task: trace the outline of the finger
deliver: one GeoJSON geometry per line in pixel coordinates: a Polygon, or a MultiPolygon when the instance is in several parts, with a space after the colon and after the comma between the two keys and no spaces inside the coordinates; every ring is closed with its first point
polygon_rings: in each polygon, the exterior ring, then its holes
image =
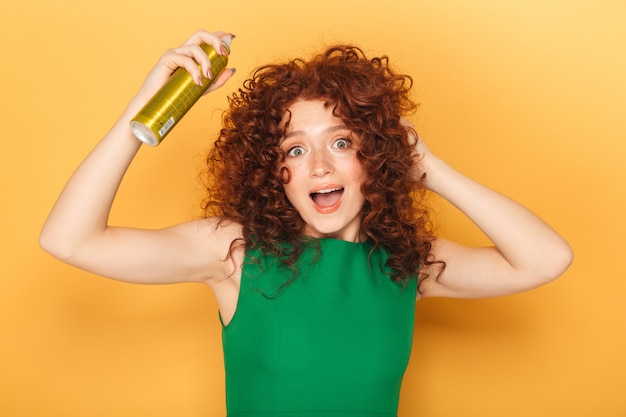
{"type": "Polygon", "coordinates": [[[186,46],[169,50],[162,56],[161,60],[172,74],[177,68],[182,67],[190,74],[192,78],[197,84],[202,85],[202,75],[200,70],[198,67],[197,59],[201,59],[201,55],[206,55],[199,46],[186,46]]]}
{"type": "Polygon", "coordinates": [[[232,39],[236,36],[230,33],[222,31],[218,31],[210,33],[204,30],[197,30],[188,40],[183,43],[183,45],[199,45],[205,43],[213,46],[217,53],[221,55],[226,55],[227,51],[223,47],[221,38],[227,36],[232,39]]]}
{"type": "Polygon", "coordinates": [[[222,86],[235,74],[236,70],[235,68],[228,68],[221,72],[219,75],[207,90],[204,94],[214,91],[222,86]]]}
{"type": "Polygon", "coordinates": [[[407,131],[407,140],[409,144],[410,145],[414,145],[421,140],[418,133],[415,129],[412,123],[407,120],[403,118],[400,119],[400,123],[407,131]]]}
{"type": "Polygon", "coordinates": [[[212,80],[214,74],[212,74],[211,69],[212,66],[209,58],[199,45],[204,44],[211,45],[219,55],[227,55],[228,51],[224,45],[222,38],[227,37],[234,39],[235,35],[221,31],[210,33],[203,30],[200,30],[190,37],[179,49],[181,53],[188,54],[192,56],[202,69],[203,76],[212,80]]]}
{"type": "Polygon", "coordinates": [[[191,45],[198,44],[204,42],[210,43],[212,38],[216,38],[218,39],[226,34],[224,31],[209,32],[205,30],[201,29],[191,35],[182,45],[191,45]]]}

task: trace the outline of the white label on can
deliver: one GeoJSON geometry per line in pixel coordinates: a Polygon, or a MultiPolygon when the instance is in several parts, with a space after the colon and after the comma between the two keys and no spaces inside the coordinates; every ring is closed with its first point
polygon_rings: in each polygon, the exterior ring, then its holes
{"type": "Polygon", "coordinates": [[[171,117],[159,130],[159,134],[161,138],[168,132],[173,125],[174,125],[175,121],[173,117],[171,117]]]}

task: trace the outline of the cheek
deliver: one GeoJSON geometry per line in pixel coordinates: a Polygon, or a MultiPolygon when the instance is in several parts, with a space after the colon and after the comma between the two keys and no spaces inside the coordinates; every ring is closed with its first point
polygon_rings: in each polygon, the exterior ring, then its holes
{"type": "Polygon", "coordinates": [[[293,183],[284,183],[283,189],[286,199],[291,205],[291,206],[298,211],[302,203],[302,196],[298,194],[296,187],[293,183]]]}
{"type": "Polygon", "coordinates": [[[355,182],[359,183],[359,184],[365,181],[366,173],[363,167],[359,161],[355,159],[356,160],[353,160],[351,165],[348,170],[350,174],[351,179],[355,182]]]}
{"type": "Polygon", "coordinates": [[[366,180],[367,175],[365,170],[361,164],[357,160],[352,167],[350,174],[352,182],[356,185],[358,185],[358,197],[363,199],[364,202],[365,198],[363,192],[363,185],[366,180]]]}

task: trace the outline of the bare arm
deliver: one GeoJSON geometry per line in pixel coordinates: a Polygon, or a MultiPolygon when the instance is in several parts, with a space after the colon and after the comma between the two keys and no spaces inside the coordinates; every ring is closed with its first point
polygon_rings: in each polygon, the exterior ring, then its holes
{"type": "Polygon", "coordinates": [[[475,248],[440,239],[433,246],[433,254],[436,259],[445,261],[446,266],[438,277],[436,267],[431,267],[430,276],[419,285],[422,296],[429,297],[439,296],[465,298],[492,297],[512,294],[535,288],[559,277],[571,263],[573,255],[568,243],[539,217],[518,203],[478,183],[456,171],[431,153],[420,138],[418,142],[418,152],[421,156],[420,167],[426,174],[426,186],[458,208],[482,230],[495,246],[475,248]]]}
{"type": "MultiPolygon", "coordinates": [[[[40,236],[40,245],[52,255],[70,264],[101,275],[131,282],[162,283],[194,280],[201,281],[211,279],[213,274],[223,276],[223,261],[231,241],[238,236],[239,228],[235,225],[215,229],[216,220],[204,220],[187,223],[160,230],[146,230],[112,227],[108,224],[109,213],[119,186],[126,171],[142,144],[133,135],[129,127],[129,121],[147,101],[167,80],[176,68],[184,67],[197,79],[201,75],[195,61],[200,62],[203,72],[210,68],[206,54],[198,47],[201,42],[211,43],[218,49],[221,44],[219,37],[226,34],[221,32],[211,34],[200,30],[180,47],[167,51],[149,74],[137,95],[133,98],[118,121],[80,165],[67,183],[45,223],[40,236]]],[[[232,74],[232,70],[226,70],[209,88],[213,90],[223,85],[232,74]]]]}

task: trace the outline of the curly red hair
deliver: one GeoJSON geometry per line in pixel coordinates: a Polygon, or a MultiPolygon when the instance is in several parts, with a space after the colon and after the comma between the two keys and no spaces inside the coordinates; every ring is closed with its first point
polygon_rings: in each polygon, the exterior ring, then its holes
{"type": "Polygon", "coordinates": [[[334,113],[360,138],[357,153],[367,177],[361,189],[366,200],[362,212],[362,228],[365,234],[388,253],[388,266],[393,270],[392,279],[402,281],[416,276],[421,264],[429,264],[431,244],[434,239],[427,209],[423,204],[424,190],[419,180],[408,174],[415,171],[415,156],[409,143],[407,128],[402,123],[402,117],[415,111],[418,106],[410,99],[411,77],[397,73],[390,67],[387,56],[368,58],[361,49],[346,44],[332,47],[307,61],[301,59],[260,67],[229,100],[230,108],[223,116],[223,127],[208,157],[209,178],[208,195],[205,205],[207,215],[216,215],[241,224],[246,247],[259,247],[277,256],[289,265],[293,265],[306,238],[303,234],[304,222],[285,196],[282,178],[277,168],[284,155],[278,146],[286,128],[281,122],[290,104],[297,100],[324,100],[334,107],[334,113]]]}

